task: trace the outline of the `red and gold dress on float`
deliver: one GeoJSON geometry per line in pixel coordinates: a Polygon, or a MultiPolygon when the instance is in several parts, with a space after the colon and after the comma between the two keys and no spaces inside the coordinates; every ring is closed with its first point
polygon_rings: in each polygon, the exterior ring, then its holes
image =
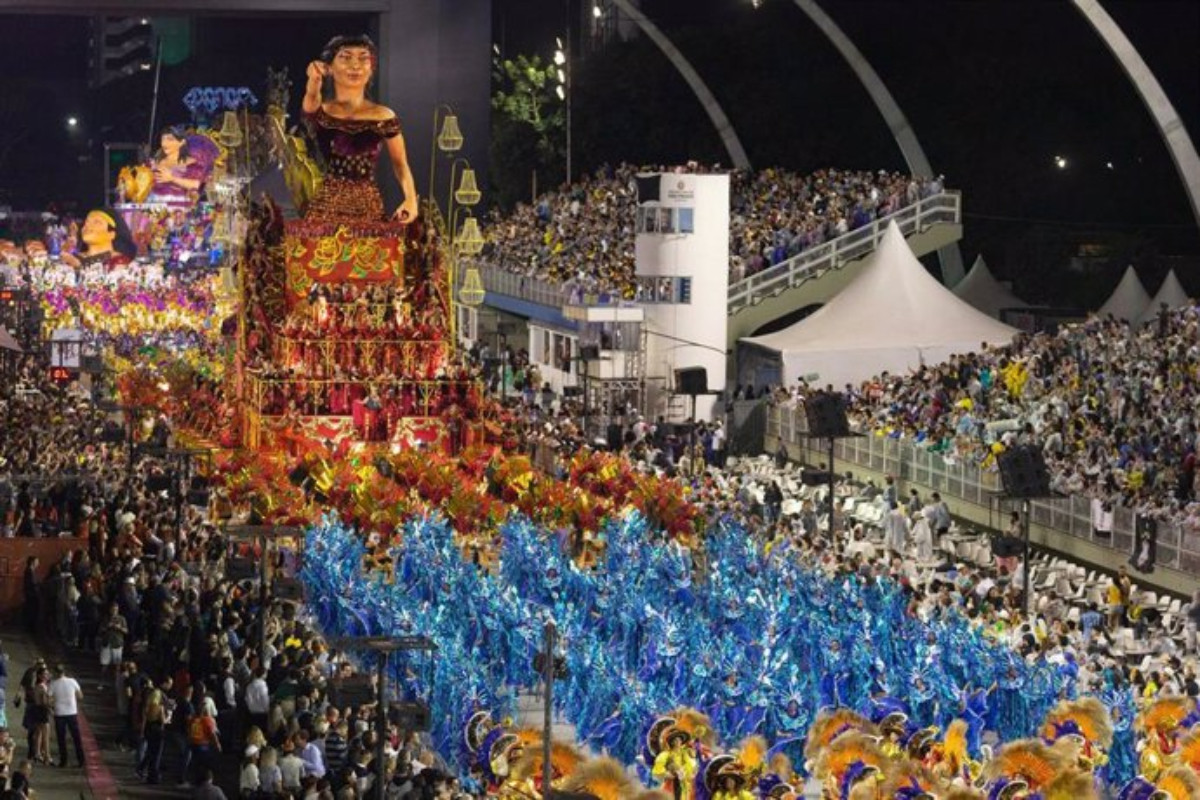
{"type": "Polygon", "coordinates": [[[271,330],[259,338],[259,353],[247,353],[247,408],[243,439],[250,446],[284,446],[294,450],[297,439],[289,429],[303,428],[302,440],[331,443],[362,441],[456,449],[466,444],[471,434],[462,423],[481,403],[480,386],[451,362],[449,289],[436,236],[426,236],[422,219],[406,225],[386,220],[382,198],[374,180],[376,162],[386,141],[400,133],[398,119],[364,120],[337,118],[322,109],[304,116],[307,129],[326,163],[323,181],[301,218],[282,223],[283,319],[269,320],[271,330]]]}
{"type": "Polygon", "coordinates": [[[384,142],[400,134],[399,120],[395,117],[385,120],[362,120],[337,118],[320,108],[314,113],[305,115],[306,126],[325,163],[325,174],[322,186],[306,211],[306,220],[337,222],[383,221],[385,217],[381,196],[374,180],[375,166],[384,142]]]}

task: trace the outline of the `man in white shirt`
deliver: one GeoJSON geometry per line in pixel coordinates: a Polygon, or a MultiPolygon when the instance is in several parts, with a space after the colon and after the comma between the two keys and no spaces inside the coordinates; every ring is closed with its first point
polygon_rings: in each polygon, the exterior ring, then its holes
{"type": "Polygon", "coordinates": [[[874,544],[867,539],[862,524],[857,524],[854,529],[851,542],[846,547],[845,553],[847,557],[852,557],[856,555],[861,555],[865,561],[869,563],[874,561],[878,555],[874,544]]]}
{"type": "Polygon", "coordinates": [[[80,684],[73,678],[66,676],[64,665],[57,664],[54,671],[54,678],[49,685],[59,751],[59,767],[67,767],[67,744],[66,739],[68,730],[73,741],[79,767],[85,767],[85,759],[81,743],[80,731],[78,723],[78,703],[83,699],[80,684]]]}
{"type": "Polygon", "coordinates": [[[721,421],[717,421],[712,436],[712,446],[714,465],[719,468],[724,468],[725,461],[726,434],[721,421]]]}
{"type": "Polygon", "coordinates": [[[269,689],[265,679],[265,672],[261,666],[254,670],[253,677],[247,685],[245,691],[245,699],[247,711],[250,716],[250,724],[256,726],[264,732],[267,728],[267,719],[270,708],[270,698],[269,689]]]}

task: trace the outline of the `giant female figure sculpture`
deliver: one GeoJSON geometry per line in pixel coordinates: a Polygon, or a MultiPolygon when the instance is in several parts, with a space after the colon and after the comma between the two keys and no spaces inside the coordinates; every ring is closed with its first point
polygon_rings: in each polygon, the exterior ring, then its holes
{"type": "Polygon", "coordinates": [[[391,109],[367,99],[365,93],[376,69],[376,48],[370,37],[362,36],[338,36],[328,43],[321,57],[308,65],[306,91],[302,106],[309,131],[325,161],[325,181],[306,211],[306,219],[326,221],[352,221],[381,220],[385,217],[381,197],[373,179],[378,152],[385,147],[395,175],[405,198],[393,216],[399,223],[411,222],[417,215],[417,195],[398,118],[391,109]],[[322,94],[326,79],[331,79],[333,90],[332,99],[325,100],[322,94]]]}

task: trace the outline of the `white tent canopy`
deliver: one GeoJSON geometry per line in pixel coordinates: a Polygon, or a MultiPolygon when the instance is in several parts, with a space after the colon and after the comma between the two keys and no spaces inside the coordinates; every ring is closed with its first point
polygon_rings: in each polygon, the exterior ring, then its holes
{"type": "Polygon", "coordinates": [[[903,373],[923,365],[945,362],[952,354],[978,351],[983,343],[994,345],[1009,343],[1016,330],[985,315],[958,298],[930,275],[912,253],[894,222],[888,228],[879,245],[852,283],[811,316],[779,332],[740,340],[782,354],[784,382],[815,373],[817,382],[837,387],[867,379],[882,372],[903,373]]]}
{"type": "Polygon", "coordinates": [[[1149,295],[1138,277],[1136,272],[1132,266],[1128,266],[1121,280],[1107,301],[1101,307],[1097,313],[1102,317],[1110,314],[1116,318],[1131,322],[1138,320],[1146,309],[1150,301],[1149,295]]]}
{"type": "Polygon", "coordinates": [[[1175,309],[1185,305],[1189,302],[1189,298],[1172,268],[1168,273],[1154,298],[1150,300],[1139,320],[1140,325],[1155,320],[1161,306],[1165,304],[1168,309],[1175,309]]]}
{"type": "Polygon", "coordinates": [[[1007,308],[1025,308],[1029,305],[1021,300],[1008,288],[994,277],[980,254],[965,278],[956,285],[953,290],[954,295],[979,310],[995,318],[999,318],[1001,310],[1007,308]]]}

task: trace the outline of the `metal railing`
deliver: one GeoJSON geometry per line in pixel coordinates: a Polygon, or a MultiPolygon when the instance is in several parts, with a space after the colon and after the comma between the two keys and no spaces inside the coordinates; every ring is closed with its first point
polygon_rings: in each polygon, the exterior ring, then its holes
{"type": "Polygon", "coordinates": [[[868,225],[803,251],[795,256],[730,285],[728,291],[728,312],[731,316],[765,298],[794,287],[831,269],[839,269],[849,262],[862,257],[876,249],[890,222],[895,221],[906,238],[924,230],[937,223],[961,223],[961,193],[946,191],[925,198],[892,214],[879,218],[868,225]]]}
{"type": "MultiPolygon", "coordinates": [[[[991,510],[994,499],[1002,490],[998,473],[986,470],[971,461],[949,460],[909,442],[871,435],[836,441],[834,451],[835,460],[928,486],[945,497],[991,510]]],[[[1030,522],[1061,535],[1085,540],[1097,546],[1127,555],[1131,554],[1135,538],[1135,512],[1131,509],[1118,506],[1113,507],[1113,528],[1110,536],[1097,536],[1092,523],[1092,498],[1082,495],[1073,495],[1052,501],[1032,501],[1030,522]]],[[[1157,526],[1155,565],[1174,569],[1192,575],[1200,575],[1200,528],[1160,520],[1157,526]]],[[[774,406],[769,409],[766,434],[796,448],[811,447],[810,441],[802,435],[806,427],[804,415],[795,405],[774,406]]]]}
{"type": "Polygon", "coordinates": [[[561,308],[569,303],[570,293],[563,285],[513,273],[493,266],[481,265],[480,272],[486,292],[490,294],[500,294],[529,301],[543,305],[561,308]]]}

